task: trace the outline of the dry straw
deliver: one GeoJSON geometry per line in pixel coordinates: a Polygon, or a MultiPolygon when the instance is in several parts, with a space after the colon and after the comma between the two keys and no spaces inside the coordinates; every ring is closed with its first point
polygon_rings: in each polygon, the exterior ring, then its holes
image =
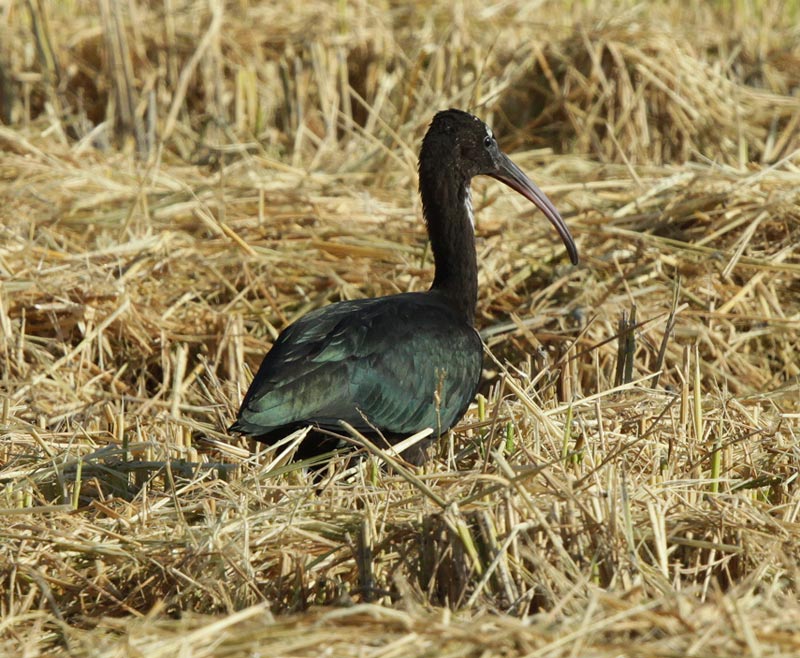
{"type": "Polygon", "coordinates": [[[0,11],[0,232],[0,520],[0,653],[11,655],[374,656],[790,656],[798,654],[800,358],[800,123],[798,3],[576,3],[566,14],[561,3],[436,3],[432,8],[318,3],[9,2],[0,11]],[[365,458],[334,457],[316,481],[290,460],[301,435],[268,450],[224,433],[261,356],[283,326],[330,301],[426,288],[432,274],[416,193],[415,152],[434,108],[471,107],[493,124],[504,146],[556,201],[578,239],[583,265],[569,268],[557,240],[528,206],[490,181],[474,184],[481,275],[478,325],[487,344],[486,383],[478,402],[425,468],[416,471],[346,431],[365,458]]]}

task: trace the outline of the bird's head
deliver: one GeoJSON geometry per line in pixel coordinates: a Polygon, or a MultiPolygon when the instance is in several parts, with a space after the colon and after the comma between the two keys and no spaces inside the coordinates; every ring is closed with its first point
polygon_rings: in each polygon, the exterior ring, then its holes
{"type": "Polygon", "coordinates": [[[501,151],[490,127],[477,117],[457,109],[449,109],[436,114],[424,138],[420,155],[420,179],[438,168],[450,168],[449,174],[461,180],[466,187],[474,176],[487,175],[506,184],[537,206],[554,225],[566,247],[573,264],[577,264],[579,259],[576,245],[562,217],[547,197],[508,156],[501,151]]]}

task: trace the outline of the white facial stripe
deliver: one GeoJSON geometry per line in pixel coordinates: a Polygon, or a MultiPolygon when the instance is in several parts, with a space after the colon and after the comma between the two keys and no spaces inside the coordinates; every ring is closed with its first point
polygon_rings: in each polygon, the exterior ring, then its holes
{"type": "Polygon", "coordinates": [[[494,139],[492,131],[488,125],[485,126],[487,135],[490,139],[494,139]]]}
{"type": "Polygon", "coordinates": [[[471,194],[471,190],[468,185],[466,189],[465,202],[465,207],[470,223],[474,232],[475,228],[474,215],[471,194]]]}

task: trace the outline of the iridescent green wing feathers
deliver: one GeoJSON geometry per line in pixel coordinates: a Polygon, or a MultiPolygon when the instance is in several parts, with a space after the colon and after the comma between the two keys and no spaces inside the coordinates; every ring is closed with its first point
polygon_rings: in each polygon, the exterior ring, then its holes
{"type": "Polygon", "coordinates": [[[429,295],[409,294],[339,303],[306,315],[284,331],[264,360],[244,401],[237,422],[232,429],[254,435],[265,434],[281,427],[307,423],[335,430],[341,429],[339,421],[344,420],[361,431],[370,432],[375,429],[392,434],[409,434],[431,426],[437,435],[447,430],[461,417],[475,394],[480,377],[482,354],[480,339],[473,328],[455,320],[443,302],[429,295]]]}

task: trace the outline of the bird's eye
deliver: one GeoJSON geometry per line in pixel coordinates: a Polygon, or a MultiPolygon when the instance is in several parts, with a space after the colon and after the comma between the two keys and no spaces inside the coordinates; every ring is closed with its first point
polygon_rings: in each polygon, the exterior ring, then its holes
{"type": "Polygon", "coordinates": [[[491,147],[494,141],[492,137],[488,136],[487,135],[484,139],[484,145],[487,149],[491,147]]]}

